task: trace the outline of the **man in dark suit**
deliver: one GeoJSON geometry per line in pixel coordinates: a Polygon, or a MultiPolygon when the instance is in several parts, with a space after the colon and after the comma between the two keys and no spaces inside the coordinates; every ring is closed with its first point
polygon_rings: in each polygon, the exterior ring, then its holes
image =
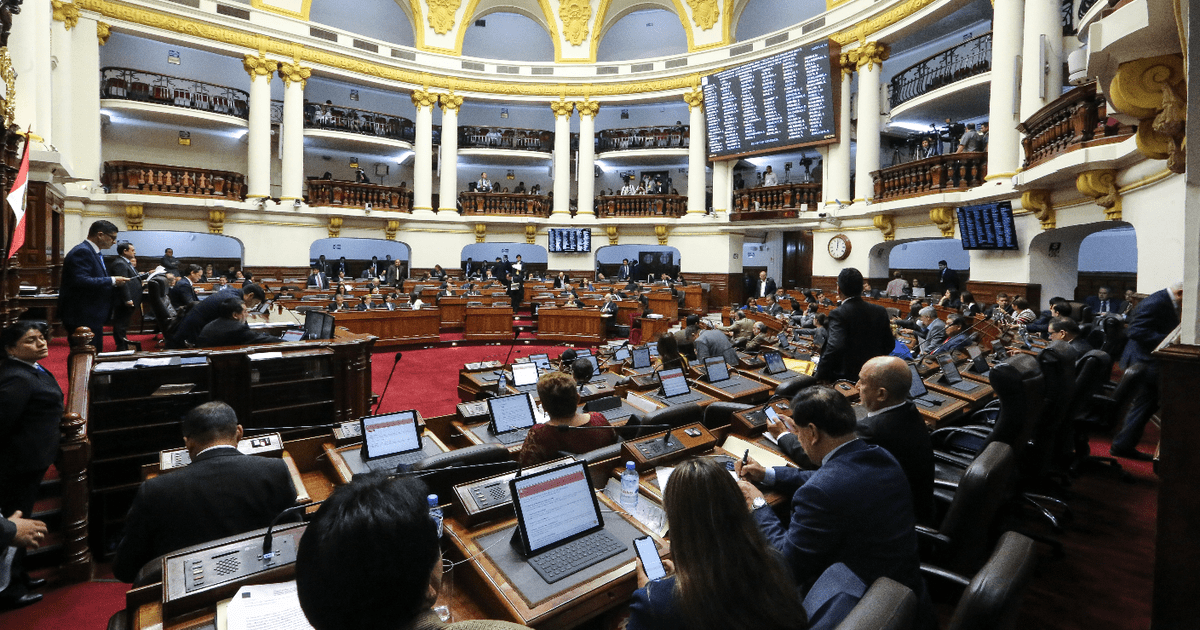
{"type": "Polygon", "coordinates": [[[927,627],[933,618],[920,572],[912,494],[903,469],[886,449],[857,439],[855,413],[844,396],[829,387],[812,387],[802,390],[792,402],[793,416],[784,420],[812,461],[820,463],[816,471],[804,471],[788,467],[763,468],[758,462],[735,463],[746,502],[769,543],[779,552],[802,586],[810,586],[829,566],[841,562],[868,585],[884,575],[912,589],[922,604],[919,627],[927,627]],[[790,523],[784,524],[766,502],[761,491],[749,482],[758,483],[784,493],[793,492],[790,523]]]}
{"type": "Polygon", "coordinates": [[[252,331],[246,322],[246,306],[241,298],[229,297],[222,300],[217,307],[218,317],[204,326],[199,335],[196,343],[197,347],[216,347],[281,342],[280,338],[273,335],[252,331]]]}
{"type": "Polygon", "coordinates": [[[383,282],[388,285],[393,286],[402,286],[404,278],[403,262],[399,259],[395,259],[392,266],[386,269],[383,282]]]}
{"type": "Polygon", "coordinates": [[[936,309],[932,306],[925,306],[919,312],[918,318],[920,323],[915,330],[916,334],[920,339],[919,354],[926,357],[934,350],[940,347],[946,340],[947,335],[945,322],[938,318],[936,309]]]}
{"type": "Polygon", "coordinates": [[[147,562],[177,549],[268,526],[276,516],[296,503],[296,491],[287,467],[281,459],[244,455],[236,449],[243,432],[233,409],[225,402],[215,401],[197,406],[182,419],[182,430],[191,463],[183,469],[148,480],[140,488],[126,519],[124,536],[119,545],[113,567],[114,576],[125,582],[132,582],[138,572],[147,562]]]}
{"type": "Polygon", "coordinates": [[[180,264],[177,258],[173,254],[173,249],[169,248],[165,248],[164,255],[161,260],[161,264],[165,271],[178,272],[180,264]]]}
{"type": "Polygon", "coordinates": [[[775,317],[782,313],[783,309],[776,299],[775,294],[771,294],[768,298],[768,303],[764,311],[770,316],[775,317]]]}
{"type": "Polygon", "coordinates": [[[174,286],[170,288],[169,297],[172,304],[176,309],[193,304],[199,300],[194,288],[194,283],[199,281],[202,274],[202,269],[197,265],[193,264],[188,266],[185,273],[174,286]]]}
{"type": "Polygon", "coordinates": [[[631,274],[631,270],[628,258],[622,260],[623,261],[619,269],[617,277],[618,280],[628,280],[631,274]]]}
{"type": "Polygon", "coordinates": [[[331,267],[327,261],[325,255],[320,255],[317,262],[317,266],[319,271],[327,276],[328,278],[331,274],[331,267]]]}
{"type": "Polygon", "coordinates": [[[769,295],[774,295],[776,291],[776,284],[774,280],[768,277],[766,271],[760,271],[758,282],[755,292],[755,297],[765,297],[769,295]]]}
{"type": "Polygon", "coordinates": [[[112,321],[112,331],[117,351],[125,351],[128,347],[128,328],[132,314],[140,308],[143,291],[143,284],[134,266],[136,251],[133,244],[126,242],[117,245],[118,256],[109,264],[108,270],[110,275],[128,278],[128,282],[114,293],[112,321]]]}
{"type": "Polygon", "coordinates": [[[1171,287],[1155,292],[1140,302],[1128,319],[1127,335],[1129,340],[1119,364],[1124,370],[1138,363],[1146,365],[1146,377],[1127,414],[1122,429],[1113,439],[1111,455],[1142,460],[1153,460],[1152,455],[1136,450],[1147,422],[1159,408],[1159,384],[1160,370],[1159,361],[1150,354],[1180,323],[1180,311],[1183,294],[1182,282],[1176,282],[1171,287]]]}
{"type": "Polygon", "coordinates": [[[518,309],[524,298],[524,291],[523,287],[524,281],[520,272],[515,272],[509,274],[506,280],[506,291],[510,299],[514,311],[518,309]]]}
{"type": "Polygon", "coordinates": [[[369,265],[362,272],[362,278],[378,278],[382,270],[379,264],[377,256],[373,256],[369,265]]]}
{"type": "Polygon", "coordinates": [[[337,280],[341,281],[353,276],[348,276],[348,267],[345,256],[342,256],[334,266],[334,270],[331,276],[337,280]]]}
{"type": "Polygon", "coordinates": [[[115,244],[119,229],[110,221],[100,220],[91,224],[86,240],[72,248],[63,260],[62,279],[58,300],[59,314],[67,334],[73,334],[78,327],[87,327],[95,334],[92,343],[99,352],[103,350],[103,328],[111,313],[113,286],[120,287],[128,282],[128,278],[121,276],[109,276],[101,252],[115,244]]]}
{"type": "Polygon", "coordinates": [[[1094,349],[1088,341],[1081,336],[1081,330],[1078,323],[1068,317],[1059,316],[1053,319],[1048,326],[1049,336],[1052,341],[1062,340],[1066,342],[1077,352],[1079,357],[1094,349]]]}
{"type": "Polygon", "coordinates": [[[182,321],[172,337],[167,340],[167,347],[172,348],[183,348],[196,343],[201,332],[207,324],[219,317],[219,305],[226,298],[241,298],[248,309],[255,308],[265,300],[265,293],[260,286],[252,284],[240,288],[228,287],[209,296],[192,307],[182,321]]]}
{"type": "Polygon", "coordinates": [[[856,268],[848,267],[840,272],[837,281],[843,303],[829,314],[827,324],[827,339],[818,364],[815,375],[820,381],[831,382],[841,379],[855,380],[864,362],[874,357],[890,354],[895,346],[886,309],[866,302],[861,298],[862,284],[862,275],[856,268]]]}
{"type": "Polygon", "coordinates": [[[942,260],[938,262],[939,272],[939,281],[941,285],[941,291],[944,292],[948,290],[955,291],[959,290],[959,278],[956,270],[949,268],[946,260],[942,260]]]}
{"type": "Polygon", "coordinates": [[[1109,287],[1100,287],[1097,292],[1097,296],[1088,296],[1084,301],[1087,306],[1091,307],[1094,314],[1098,317],[1104,314],[1120,315],[1125,312],[1126,305],[1124,300],[1114,297],[1109,287]]]}
{"type": "Polygon", "coordinates": [[[329,280],[318,264],[313,264],[310,270],[310,274],[307,281],[307,287],[322,290],[327,290],[329,287],[329,280]]]}

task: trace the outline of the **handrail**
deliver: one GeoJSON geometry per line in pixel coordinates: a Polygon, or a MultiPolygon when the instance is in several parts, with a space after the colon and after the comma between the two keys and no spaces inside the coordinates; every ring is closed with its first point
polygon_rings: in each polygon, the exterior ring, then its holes
{"type": "Polygon", "coordinates": [[[549,217],[552,211],[552,205],[548,196],[523,194],[463,192],[459,196],[463,215],[496,215],[549,217]]]}
{"type": "Polygon", "coordinates": [[[1097,92],[1097,86],[1094,81],[1072,89],[1045,106],[1016,128],[1024,134],[1022,141],[1024,156],[1023,168],[1027,169],[1065,152],[1073,150],[1100,139],[1125,137],[1134,133],[1132,128],[1119,125],[1108,126],[1107,106],[1105,97],[1097,92]]]}
{"type": "Polygon", "coordinates": [[[600,195],[595,198],[595,212],[598,218],[639,217],[677,218],[686,215],[688,197],[684,195],[668,195],[600,195]]]}
{"type": "Polygon", "coordinates": [[[91,459],[91,446],[88,434],[88,423],[90,403],[89,377],[96,357],[94,347],[89,343],[94,336],[87,328],[77,331],[70,339],[71,348],[69,357],[68,384],[64,413],[60,426],[62,437],[60,444],[60,457],[57,465],[62,491],[61,495],[64,553],[62,569],[64,577],[71,582],[85,581],[91,577],[92,557],[88,540],[90,495],[88,466],[91,459]]]}
{"type": "Polygon", "coordinates": [[[806,205],[814,210],[821,199],[821,183],[788,183],[782,185],[744,189],[735,192],[734,213],[746,213],[800,209],[806,205]]]}
{"type": "Polygon", "coordinates": [[[949,49],[939,52],[896,74],[890,81],[890,105],[894,107],[946,85],[990,71],[991,67],[992,33],[988,32],[949,49]]]}
{"type": "Polygon", "coordinates": [[[548,152],[553,149],[555,135],[552,131],[533,129],[513,128],[489,126],[459,126],[459,148],[496,148],[548,152]]]}
{"type": "Polygon", "coordinates": [[[333,206],[364,207],[369,203],[373,209],[411,212],[413,193],[405,187],[391,187],[374,184],[318,179],[308,179],[307,184],[307,195],[309,206],[333,206]]]}
{"type": "Polygon", "coordinates": [[[983,184],[987,169],[987,152],[964,152],[934,156],[871,172],[874,183],[874,200],[881,201],[906,198],[957,190],[966,190],[983,184]]]}
{"type": "Polygon", "coordinates": [[[104,162],[103,182],[111,194],[130,193],[209,198],[214,197],[240,201],[246,198],[246,178],[243,174],[201,168],[173,166],[123,161],[104,162]]]}
{"type": "Polygon", "coordinates": [[[676,125],[607,129],[596,133],[597,149],[602,151],[640,149],[651,148],[686,147],[690,145],[690,125],[682,124],[676,125]]]}
{"type": "Polygon", "coordinates": [[[415,124],[410,120],[398,115],[336,105],[330,103],[322,104],[306,101],[304,105],[304,128],[328,129],[388,138],[410,142],[415,142],[415,124]]]}
{"type": "Polygon", "coordinates": [[[249,94],[245,91],[195,80],[146,71],[119,67],[106,67],[101,69],[101,98],[148,102],[224,114],[249,119],[249,94]]]}

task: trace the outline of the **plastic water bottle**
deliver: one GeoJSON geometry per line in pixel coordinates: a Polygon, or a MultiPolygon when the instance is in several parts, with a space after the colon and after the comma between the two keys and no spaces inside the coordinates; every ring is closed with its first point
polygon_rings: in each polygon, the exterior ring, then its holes
{"type": "Polygon", "coordinates": [[[620,505],[628,511],[632,511],[638,505],[638,492],[639,476],[637,472],[633,461],[627,461],[625,469],[622,474],[621,479],[621,488],[620,505]]]}
{"type": "Polygon", "coordinates": [[[427,499],[431,518],[436,524],[438,537],[441,538],[443,533],[443,513],[442,509],[438,507],[438,495],[434,494],[428,494],[427,499]]]}

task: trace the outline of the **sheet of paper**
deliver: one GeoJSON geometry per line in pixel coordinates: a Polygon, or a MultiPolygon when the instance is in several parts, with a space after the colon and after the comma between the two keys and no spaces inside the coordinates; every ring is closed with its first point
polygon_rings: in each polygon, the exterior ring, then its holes
{"type": "Polygon", "coordinates": [[[146,358],[138,359],[135,363],[137,367],[163,367],[171,364],[171,357],[166,358],[146,358]]]}
{"type": "Polygon", "coordinates": [[[655,403],[645,398],[636,395],[632,392],[627,392],[626,401],[632,406],[645,413],[649,413],[657,409],[658,407],[655,403]]]}
{"type": "Polygon", "coordinates": [[[227,606],[228,630],[311,630],[312,626],[307,621],[300,607],[295,580],[283,583],[242,586],[227,606]]]}
{"type": "Polygon", "coordinates": [[[769,431],[764,431],[762,435],[765,438],[769,440],[774,444],[778,445],[778,438],[770,433],[769,431]]]}
{"type": "Polygon", "coordinates": [[[284,354],[281,352],[261,352],[248,355],[248,356],[251,361],[257,361],[282,358],[284,354]]]}
{"type": "Polygon", "coordinates": [[[137,360],[132,361],[124,361],[102,362],[97,362],[93,368],[95,372],[109,372],[133,369],[137,364],[137,360]]]}
{"type": "Polygon", "coordinates": [[[750,457],[765,467],[790,466],[790,462],[783,456],[772,452],[767,449],[733,435],[727,437],[722,447],[725,451],[739,455],[749,449],[750,457]]]}
{"type": "Polygon", "coordinates": [[[674,469],[674,467],[659,466],[655,468],[656,478],[660,492],[665,491],[666,485],[669,478],[674,469]]]}
{"type": "MultiPolygon", "coordinates": [[[[665,512],[662,507],[646,496],[640,493],[638,504],[631,515],[637,520],[660,537],[665,537],[670,529],[666,517],[665,512]]],[[[610,477],[604,490],[605,495],[620,505],[621,486],[619,480],[610,477]]]]}

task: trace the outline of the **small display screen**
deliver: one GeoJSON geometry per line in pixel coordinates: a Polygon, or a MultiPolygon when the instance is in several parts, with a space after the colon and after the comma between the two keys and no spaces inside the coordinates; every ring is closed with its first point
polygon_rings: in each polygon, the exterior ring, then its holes
{"type": "Polygon", "coordinates": [[[662,388],[663,395],[668,398],[689,393],[690,389],[685,376],[679,367],[659,372],[659,378],[662,388]]]}

